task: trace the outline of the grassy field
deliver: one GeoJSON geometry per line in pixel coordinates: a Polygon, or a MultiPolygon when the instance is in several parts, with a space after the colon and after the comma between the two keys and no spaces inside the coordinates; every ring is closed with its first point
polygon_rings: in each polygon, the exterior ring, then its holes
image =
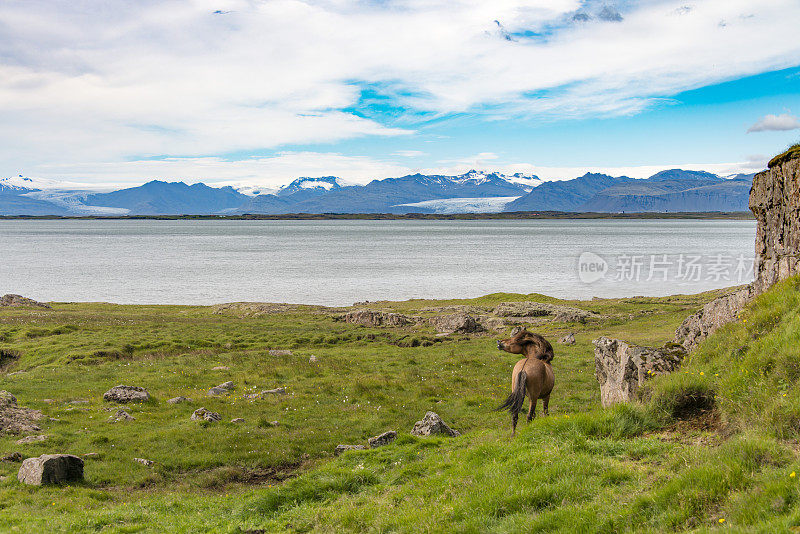
{"type": "Polygon", "coordinates": [[[16,481],[17,463],[0,463],[0,531],[19,532],[498,532],[637,532],[729,530],[769,532],[789,531],[800,524],[798,438],[800,431],[800,329],[798,281],[792,279],[759,298],[738,322],[721,330],[692,355],[679,373],[654,381],[646,404],[601,409],[591,341],[602,334],[652,346],[668,342],[680,321],[715,295],[564,302],[539,295],[496,294],[470,300],[369,303],[371,308],[423,315],[439,313],[431,309],[463,305],[489,309],[501,301],[532,300],[573,305],[602,315],[586,324],[547,323],[534,329],[553,341],[567,332],[576,332],[575,346],[555,345],[556,385],[550,402],[551,416],[522,425],[512,441],[508,415],[492,411],[508,393],[511,369],[517,357],[495,349],[496,334],[436,336],[431,327],[367,328],[335,320],[340,311],[309,306],[258,315],[234,309],[216,313],[211,307],[53,304],[53,309],[0,309],[0,349],[17,355],[0,376],[0,388],[15,394],[21,405],[42,410],[44,442],[16,444],[20,436],[0,436],[0,452],[87,454],[84,484],[65,487],[25,487],[16,481]],[[104,391],[117,384],[144,385],[153,397],[148,403],[126,407],[135,420],[110,424],[115,409],[101,399],[104,391]],[[415,438],[410,427],[430,409],[463,434],[457,438],[415,438]],[[384,448],[332,456],[336,444],[356,444],[387,430],[398,430],[399,440],[384,448]],[[222,423],[200,423],[189,419],[199,406],[221,413],[222,423]],[[687,404],[700,398],[716,407],[698,417],[685,417],[687,404]],[[230,379],[237,385],[231,396],[208,398],[206,390],[230,379]],[[289,394],[249,400],[246,394],[283,386],[289,394]],[[194,400],[172,406],[166,400],[181,395],[194,400]],[[268,349],[290,349],[292,356],[271,356],[268,349]],[[154,461],[150,467],[134,462],[136,457],[154,461]]]}

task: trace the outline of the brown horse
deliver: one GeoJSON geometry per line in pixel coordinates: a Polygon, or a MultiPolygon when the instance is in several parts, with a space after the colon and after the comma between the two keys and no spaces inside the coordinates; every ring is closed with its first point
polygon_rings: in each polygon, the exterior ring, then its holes
{"type": "Polygon", "coordinates": [[[548,415],[549,397],[554,385],[554,374],[550,363],[554,356],[553,349],[550,343],[539,334],[531,333],[523,328],[517,327],[512,332],[512,337],[505,340],[499,340],[497,344],[498,349],[514,354],[524,354],[525,358],[517,362],[512,372],[512,392],[497,410],[508,409],[512,417],[512,437],[514,436],[519,414],[522,410],[526,392],[530,398],[530,407],[527,419],[529,423],[535,416],[536,404],[540,397],[542,401],[544,414],[548,415]]]}

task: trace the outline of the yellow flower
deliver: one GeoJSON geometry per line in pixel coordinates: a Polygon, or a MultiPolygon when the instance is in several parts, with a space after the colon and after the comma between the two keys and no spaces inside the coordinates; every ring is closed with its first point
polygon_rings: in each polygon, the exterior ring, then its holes
{"type": "Polygon", "coordinates": [[[796,475],[795,471],[792,471],[789,476],[791,477],[789,478],[794,478],[796,475]]]}
{"type": "Polygon", "coordinates": [[[725,519],[724,518],[720,518],[719,521],[720,525],[721,524],[725,522],[725,519]]]}
{"type": "Polygon", "coordinates": [[[704,372],[702,372],[698,373],[702,376],[704,375],[704,372]]]}

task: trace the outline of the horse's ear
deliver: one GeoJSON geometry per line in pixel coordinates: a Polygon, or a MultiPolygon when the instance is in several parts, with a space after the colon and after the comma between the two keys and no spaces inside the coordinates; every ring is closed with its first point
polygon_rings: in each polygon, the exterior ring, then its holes
{"type": "Polygon", "coordinates": [[[513,328],[510,335],[512,337],[516,336],[524,330],[523,327],[519,326],[517,326],[513,328]]]}

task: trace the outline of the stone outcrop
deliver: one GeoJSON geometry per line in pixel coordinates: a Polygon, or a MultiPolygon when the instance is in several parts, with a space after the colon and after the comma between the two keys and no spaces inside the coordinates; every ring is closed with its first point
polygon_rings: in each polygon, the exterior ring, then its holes
{"type": "Polygon", "coordinates": [[[422,420],[416,422],[411,432],[412,435],[419,436],[441,435],[453,437],[461,435],[458,431],[451,428],[443,421],[439,415],[431,411],[428,411],[422,420]]]}
{"type": "Polygon", "coordinates": [[[202,420],[210,422],[216,422],[221,421],[221,417],[219,413],[213,412],[202,407],[193,412],[190,418],[192,420],[202,420]]]}
{"type": "Polygon", "coordinates": [[[0,434],[17,434],[40,431],[41,429],[35,422],[44,417],[41,411],[27,408],[19,406],[15,397],[9,392],[4,390],[0,390],[0,434]]]}
{"type": "Polygon", "coordinates": [[[52,454],[24,460],[17,476],[20,482],[31,485],[56,484],[71,482],[78,482],[83,480],[84,461],[77,456],[62,454],[52,454]]]}
{"type": "Polygon", "coordinates": [[[439,333],[472,333],[484,331],[484,327],[474,318],[470,315],[463,313],[455,313],[457,314],[444,315],[433,317],[428,320],[439,333]]]}
{"type": "Polygon", "coordinates": [[[559,343],[566,345],[574,345],[576,341],[575,338],[574,333],[569,333],[558,340],[559,343]]]}
{"type": "Polygon", "coordinates": [[[145,388],[135,386],[117,385],[104,393],[103,398],[105,401],[121,403],[146,402],[150,399],[149,394],[145,388]]]}
{"type": "Polygon", "coordinates": [[[291,350],[283,349],[270,349],[267,353],[271,356],[276,356],[280,357],[287,356],[292,356],[293,354],[291,350]]]}
{"type": "Polygon", "coordinates": [[[755,248],[756,260],[754,271],[754,292],[759,295],[777,281],[800,273],[800,150],[790,150],[770,160],[768,170],[755,175],[748,205],[757,219],[757,227],[755,248]]]}
{"type": "Polygon", "coordinates": [[[177,396],[179,397],[172,398],[168,400],[167,399],[167,403],[172,404],[178,404],[188,402],[192,402],[192,399],[185,397],[181,396],[177,396]]]}
{"type": "Polygon", "coordinates": [[[577,322],[584,323],[589,319],[599,317],[595,313],[578,308],[568,306],[528,301],[520,302],[508,302],[499,304],[494,310],[495,315],[501,317],[522,317],[527,318],[544,317],[548,317],[554,322],[577,322]]]}
{"type": "Polygon", "coordinates": [[[116,423],[126,421],[132,421],[136,419],[127,412],[128,411],[122,410],[118,410],[115,414],[109,417],[109,423],[116,423]]]}
{"type": "Polygon", "coordinates": [[[14,294],[4,294],[0,299],[0,307],[37,307],[50,309],[51,307],[44,303],[39,302],[29,298],[14,294]]]}
{"type": "Polygon", "coordinates": [[[349,312],[340,317],[347,323],[376,327],[387,326],[395,327],[408,325],[416,322],[414,319],[403,314],[362,309],[349,312]]]}
{"type": "Polygon", "coordinates": [[[227,381],[217,386],[210,388],[207,393],[210,396],[214,396],[227,395],[231,393],[235,388],[235,384],[231,381],[227,381]]]}
{"type": "Polygon", "coordinates": [[[680,345],[673,344],[657,349],[638,346],[616,339],[602,337],[593,341],[595,348],[596,377],[600,385],[602,406],[609,406],[616,403],[637,400],[641,388],[647,379],[671,372],[678,368],[686,352],[680,345]]]}
{"type": "Polygon", "coordinates": [[[686,318],[677,329],[675,335],[675,342],[681,345],[688,350],[692,350],[718,328],[735,320],[742,309],[754,297],[754,290],[752,286],[747,286],[731,293],[718,298],[708,303],[698,312],[686,318]]]}
{"type": "Polygon", "coordinates": [[[392,442],[397,438],[397,431],[388,431],[376,436],[372,437],[368,439],[369,447],[374,448],[387,445],[392,442]]]}

